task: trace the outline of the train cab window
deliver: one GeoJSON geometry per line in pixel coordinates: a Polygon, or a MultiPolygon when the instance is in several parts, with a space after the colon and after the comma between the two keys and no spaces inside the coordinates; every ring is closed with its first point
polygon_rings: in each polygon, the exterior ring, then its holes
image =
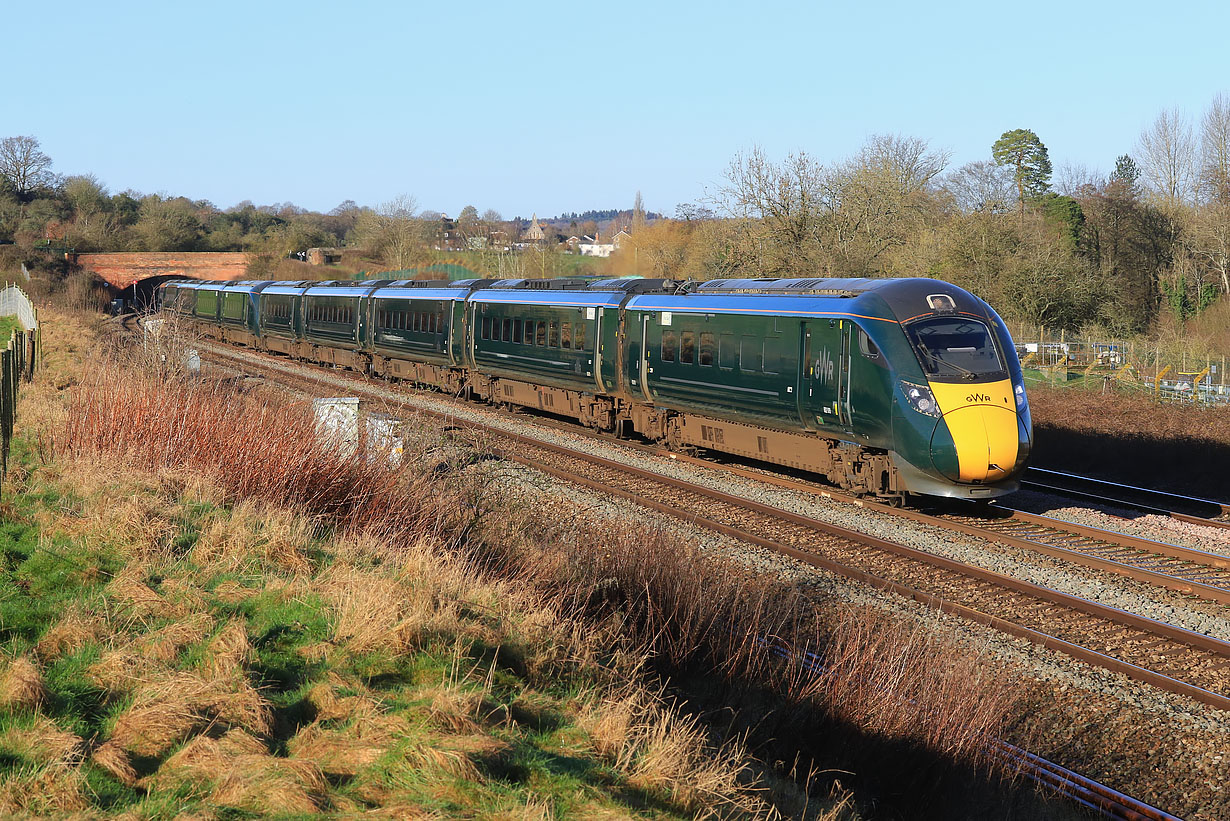
{"type": "Polygon", "coordinates": [[[564,322],[561,324],[560,337],[560,344],[563,349],[568,350],[572,348],[572,340],[571,329],[572,327],[570,322],[564,322]]]}
{"type": "Polygon", "coordinates": [[[548,346],[554,348],[559,348],[559,325],[558,321],[553,320],[549,322],[549,327],[548,346]]]}
{"type": "Polygon", "coordinates": [[[536,344],[539,346],[546,346],[547,342],[547,325],[546,321],[541,320],[536,323],[536,344]]]}
{"type": "Polygon", "coordinates": [[[695,334],[691,331],[684,331],[681,335],[680,360],[681,364],[692,364],[694,361],[695,334]]]}
{"type": "Polygon", "coordinates": [[[737,337],[729,333],[724,333],[719,336],[719,366],[724,369],[735,369],[738,365],[739,343],[737,337]]]}
{"type": "Polygon", "coordinates": [[[762,338],[755,336],[745,335],[741,337],[739,361],[740,369],[744,371],[761,371],[763,366],[763,354],[764,342],[762,338]]]}
{"type": "Polygon", "coordinates": [[[592,348],[586,336],[586,326],[582,323],[578,322],[575,331],[574,344],[576,350],[590,351],[592,348]]]}
{"type": "Polygon", "coordinates": [[[858,342],[860,353],[866,358],[877,361],[882,357],[877,346],[863,330],[859,327],[858,332],[858,342]]]}
{"type": "Polygon", "coordinates": [[[666,362],[672,362],[676,361],[676,353],[678,342],[676,334],[673,330],[663,330],[662,334],[661,349],[661,361],[666,362]]]}
{"type": "Polygon", "coordinates": [[[511,329],[512,325],[512,320],[509,318],[504,318],[502,325],[502,333],[501,340],[505,342],[510,342],[512,339],[512,333],[511,329]]]}

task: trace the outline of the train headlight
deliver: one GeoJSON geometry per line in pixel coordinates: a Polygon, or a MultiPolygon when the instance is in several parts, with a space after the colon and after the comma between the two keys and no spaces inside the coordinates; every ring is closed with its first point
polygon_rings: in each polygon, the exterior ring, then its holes
{"type": "Polygon", "coordinates": [[[937,403],[932,392],[928,387],[902,381],[901,384],[902,390],[908,404],[916,411],[930,416],[939,417],[940,413],[937,403]]]}
{"type": "Polygon", "coordinates": [[[1024,409],[1026,402],[1025,392],[1023,383],[1014,384],[1014,396],[1017,410],[1019,411],[1024,409]]]}

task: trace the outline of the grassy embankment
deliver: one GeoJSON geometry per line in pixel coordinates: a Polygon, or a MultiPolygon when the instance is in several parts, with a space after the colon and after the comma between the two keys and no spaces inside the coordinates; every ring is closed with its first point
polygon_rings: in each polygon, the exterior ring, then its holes
{"type": "MultiPolygon", "coordinates": [[[[424,429],[404,471],[359,458],[344,459],[315,442],[306,409],[281,398],[96,358],[80,366],[89,340],[69,316],[47,313],[45,371],[23,397],[15,464],[0,497],[4,546],[0,608],[0,813],[98,810],[136,817],[375,810],[397,817],[717,817],[841,816],[844,797],[817,800],[755,761],[743,747],[655,696],[653,674],[672,673],[678,682],[707,682],[704,696],[740,707],[731,731],[754,725],[761,756],[790,754],[802,781],[826,762],[811,755],[836,749],[881,802],[930,801],[937,810],[962,789],[1010,712],[1015,693],[966,652],[879,616],[816,608],[770,579],[749,579],[668,535],[598,522],[562,502],[552,517],[502,495],[480,450],[450,445],[424,429]],[[775,656],[755,635],[775,637],[822,654],[824,671],[775,656]]],[[[810,777],[823,796],[836,779],[830,774],[810,777]]]]}

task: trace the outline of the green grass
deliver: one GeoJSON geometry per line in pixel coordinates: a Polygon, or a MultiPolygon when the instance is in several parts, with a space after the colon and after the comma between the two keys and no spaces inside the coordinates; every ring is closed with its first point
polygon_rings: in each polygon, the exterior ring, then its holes
{"type": "Polygon", "coordinates": [[[15,316],[0,316],[0,347],[6,346],[11,335],[15,330],[22,329],[22,326],[15,316]]]}
{"type": "MultiPolygon", "coordinates": [[[[226,524],[234,512],[211,502],[163,495],[148,515],[170,526],[158,555],[127,555],[120,546],[133,536],[122,527],[67,536],[73,527],[93,521],[120,499],[76,488],[70,478],[42,478],[29,447],[18,448],[25,460],[0,492],[2,561],[0,579],[0,652],[9,657],[24,655],[37,663],[49,698],[37,711],[0,709],[0,779],[31,783],[45,767],[4,742],[7,731],[30,732],[43,719],[97,746],[107,740],[135,704],[133,693],[111,691],[97,682],[93,669],[117,648],[136,647],[154,631],[174,625],[188,613],[206,613],[215,620],[209,635],[182,648],[169,663],[151,661],[142,674],[151,678],[206,669],[210,642],[232,619],[242,622],[252,651],[242,674],[271,709],[272,727],[260,739],[271,759],[295,759],[296,739],[309,730],[337,743],[352,743],[386,724],[397,729],[377,759],[353,774],[334,777],[314,800],[321,809],[374,808],[388,800],[449,816],[519,815],[529,805],[563,818],[608,811],[621,815],[684,819],[692,814],[660,793],[639,788],[610,761],[597,754],[576,719],[576,698],[586,692],[585,684],[566,680],[532,681],[523,673],[532,650],[488,607],[466,607],[456,628],[424,631],[410,647],[351,651],[338,639],[336,607],[312,586],[338,561],[326,539],[301,545],[311,567],[307,574],[289,572],[260,553],[261,528],[247,518],[234,531],[249,534],[252,552],[237,568],[219,572],[194,552],[207,530],[226,524]],[[33,650],[41,638],[71,612],[104,620],[107,633],[57,657],[41,658],[33,650]],[[107,585],[121,572],[141,581],[179,610],[159,616],[123,600],[107,585]],[[322,686],[358,705],[352,715],[321,719],[317,695],[322,686]],[[456,728],[433,712],[442,690],[478,707],[459,712],[456,728]]],[[[190,808],[227,818],[258,817],[262,807],[217,804],[210,799],[210,782],[182,783],[166,788],[137,788],[88,758],[74,763],[80,798],[95,813],[135,812],[145,817],[171,816],[176,809],[190,808]]],[[[131,756],[139,776],[157,774],[195,734],[150,757],[131,756]]],[[[363,572],[398,574],[368,561],[363,572]]]]}

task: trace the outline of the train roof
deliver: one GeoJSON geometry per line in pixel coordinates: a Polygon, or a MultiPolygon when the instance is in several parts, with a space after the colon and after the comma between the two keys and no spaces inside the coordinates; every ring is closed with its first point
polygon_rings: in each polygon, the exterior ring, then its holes
{"type": "Polygon", "coordinates": [[[569,307],[585,307],[618,306],[626,295],[617,291],[592,291],[588,289],[527,291],[519,290],[483,289],[474,291],[469,300],[476,303],[500,304],[551,305],[569,307]]]}
{"type": "Polygon", "coordinates": [[[958,312],[987,316],[987,306],[981,299],[958,287],[939,280],[920,278],[894,279],[775,279],[713,280],[683,292],[637,295],[627,302],[630,309],[690,312],[842,316],[903,322],[920,316],[949,312],[958,312]]]}

